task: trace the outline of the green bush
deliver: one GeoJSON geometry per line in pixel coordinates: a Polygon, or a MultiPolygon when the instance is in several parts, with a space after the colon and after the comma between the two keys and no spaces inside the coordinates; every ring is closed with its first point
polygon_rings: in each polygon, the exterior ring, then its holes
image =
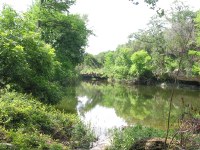
{"type": "Polygon", "coordinates": [[[135,142],[138,140],[146,138],[157,137],[164,137],[165,133],[164,131],[151,128],[145,127],[140,126],[142,125],[137,125],[133,127],[131,127],[125,128],[125,129],[121,131],[119,130],[114,130],[113,133],[113,137],[112,146],[108,149],[111,150],[129,150],[134,143],[135,142]]]}
{"type": "Polygon", "coordinates": [[[74,149],[74,147],[82,148],[82,146],[87,149],[90,145],[90,143],[93,139],[93,135],[81,122],[75,115],[69,114],[64,113],[56,109],[52,106],[45,105],[37,101],[30,96],[21,94],[14,92],[1,91],[0,100],[0,143],[1,143],[0,147],[5,147],[4,143],[8,143],[17,149],[74,149]]]}
{"type": "Polygon", "coordinates": [[[141,51],[138,51],[134,53],[133,54],[131,57],[132,65],[129,72],[130,72],[131,75],[135,76],[140,77],[144,75],[148,72],[151,72],[152,70],[150,63],[151,63],[151,56],[146,52],[148,51],[143,50],[139,50],[141,51]]]}
{"type": "Polygon", "coordinates": [[[54,50],[51,45],[46,44],[45,42],[41,40],[41,35],[34,30],[36,29],[32,29],[32,23],[34,22],[25,21],[23,16],[19,15],[15,10],[6,5],[0,14],[0,61],[0,85],[3,87],[8,84],[12,85],[12,88],[18,91],[22,91],[26,93],[31,93],[42,101],[47,102],[56,102],[60,100],[60,93],[59,85],[53,81],[54,76],[59,63],[56,58],[55,48],[54,50]]]}
{"type": "Polygon", "coordinates": [[[193,58],[195,61],[193,63],[192,69],[192,73],[195,75],[200,75],[200,52],[198,51],[193,50],[189,50],[188,55],[195,58],[193,58]]]}

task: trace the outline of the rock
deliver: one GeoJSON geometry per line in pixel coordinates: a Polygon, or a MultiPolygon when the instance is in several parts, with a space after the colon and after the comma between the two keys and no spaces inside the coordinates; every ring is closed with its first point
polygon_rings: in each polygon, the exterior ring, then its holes
{"type": "MultiPolygon", "coordinates": [[[[130,149],[131,150],[164,150],[165,148],[165,139],[163,138],[153,138],[149,139],[142,139],[138,141],[135,142],[130,149]]],[[[170,140],[167,140],[167,146],[166,144],[167,148],[170,142],[170,140]]]]}
{"type": "Polygon", "coordinates": [[[166,89],[167,88],[167,84],[165,83],[161,83],[160,86],[162,89],[166,89]]]}

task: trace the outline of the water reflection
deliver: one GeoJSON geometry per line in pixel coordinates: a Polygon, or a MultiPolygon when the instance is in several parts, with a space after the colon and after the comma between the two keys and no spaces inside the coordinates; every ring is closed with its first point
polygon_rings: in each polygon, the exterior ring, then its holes
{"type": "MultiPolygon", "coordinates": [[[[169,99],[171,92],[170,88],[163,89],[159,87],[151,86],[135,86],[129,87],[117,84],[98,84],[82,82],[75,92],[77,92],[78,102],[77,109],[80,116],[86,123],[90,122],[92,127],[93,127],[98,135],[102,135],[102,133],[106,133],[106,130],[113,127],[119,127],[125,125],[133,125],[137,123],[147,126],[158,128],[166,129],[166,123],[169,106],[169,99]]],[[[178,118],[183,111],[186,111],[187,108],[183,107],[182,99],[184,101],[184,105],[191,105],[199,111],[200,105],[200,94],[199,90],[180,89],[176,89],[175,92],[173,102],[173,108],[171,113],[173,125],[174,125],[178,122],[178,118]]]]}
{"type": "Polygon", "coordinates": [[[76,93],[76,87],[74,86],[70,86],[65,89],[65,94],[62,98],[60,102],[55,106],[56,108],[67,113],[71,113],[76,114],[77,112],[76,107],[78,103],[76,93]]]}
{"type": "Polygon", "coordinates": [[[78,101],[77,109],[78,113],[81,118],[85,123],[90,125],[96,134],[100,139],[104,139],[107,134],[108,134],[108,130],[112,128],[119,128],[119,127],[127,125],[127,124],[124,119],[121,118],[117,116],[114,108],[108,108],[103,106],[97,105],[90,110],[86,112],[83,111],[83,108],[88,104],[92,102],[93,101],[85,96],[83,97],[78,97],[78,101]]]}
{"type": "MultiPolygon", "coordinates": [[[[158,128],[166,129],[166,123],[169,107],[169,99],[171,94],[171,90],[170,86],[163,88],[158,87],[154,86],[130,86],[130,87],[118,84],[109,84],[94,82],[93,83],[81,82],[81,84],[76,87],[69,87],[66,91],[66,96],[64,96],[62,100],[56,107],[61,110],[66,112],[73,113],[77,113],[84,122],[88,124],[90,122],[91,127],[94,129],[97,135],[105,136],[107,134],[107,130],[114,127],[118,127],[128,125],[133,125],[137,123],[147,126],[158,128]]],[[[179,118],[182,113],[189,110],[189,107],[192,107],[195,112],[194,114],[200,117],[200,89],[185,89],[176,89],[174,93],[173,106],[171,114],[172,118],[171,118],[173,126],[177,124],[179,118]]]]}

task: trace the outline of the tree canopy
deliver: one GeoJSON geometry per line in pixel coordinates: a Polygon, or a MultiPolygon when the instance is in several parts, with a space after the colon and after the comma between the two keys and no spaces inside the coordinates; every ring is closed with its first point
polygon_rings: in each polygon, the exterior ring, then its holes
{"type": "Polygon", "coordinates": [[[42,0],[40,2],[36,2],[28,11],[23,14],[18,13],[9,6],[5,6],[0,14],[0,62],[1,66],[0,73],[0,84],[2,88],[9,84],[13,88],[22,92],[31,93],[36,96],[41,100],[45,102],[55,102],[59,100],[61,96],[62,86],[65,85],[67,80],[75,76],[75,72],[74,68],[83,60],[84,48],[87,44],[87,38],[91,32],[86,26],[86,20],[78,15],[67,14],[65,13],[74,2],[68,0],[64,1],[42,0]]]}
{"type": "MultiPolygon", "coordinates": [[[[142,29],[137,32],[130,34],[129,41],[125,44],[119,45],[115,51],[109,51],[104,53],[102,60],[103,60],[103,67],[98,68],[106,75],[111,78],[122,79],[127,79],[131,80],[134,78],[138,78],[145,79],[142,77],[155,78],[163,80],[174,78],[173,77],[178,68],[182,78],[191,80],[197,78],[199,74],[199,42],[200,30],[199,11],[195,12],[193,11],[187,6],[183,2],[175,1],[172,6],[170,10],[166,12],[164,16],[160,18],[158,14],[152,17],[148,24],[146,29],[142,29]]],[[[99,57],[98,55],[94,57],[97,59],[99,57]]]]}

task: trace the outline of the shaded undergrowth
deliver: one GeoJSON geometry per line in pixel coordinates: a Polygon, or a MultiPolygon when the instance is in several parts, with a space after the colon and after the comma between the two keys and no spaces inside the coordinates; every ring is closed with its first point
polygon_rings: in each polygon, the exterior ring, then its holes
{"type": "Polygon", "coordinates": [[[81,122],[76,115],[71,114],[67,114],[55,109],[53,106],[45,105],[34,99],[29,95],[25,95],[14,92],[10,92],[3,90],[0,94],[0,149],[43,149],[47,150],[50,149],[54,150],[65,149],[75,149],[79,148],[84,149],[89,149],[90,144],[93,139],[93,135],[81,122]]]}

